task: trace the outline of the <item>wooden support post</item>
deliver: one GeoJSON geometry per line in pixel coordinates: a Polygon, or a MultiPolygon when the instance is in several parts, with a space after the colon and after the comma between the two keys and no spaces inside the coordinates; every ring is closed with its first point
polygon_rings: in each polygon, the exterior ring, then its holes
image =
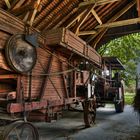
{"type": "Polygon", "coordinates": [[[138,17],[140,17],[140,0],[137,0],[137,5],[138,17]]]}
{"type": "Polygon", "coordinates": [[[22,92],[21,94],[22,90],[25,90],[21,88],[23,87],[22,86],[21,83],[22,85],[21,80],[21,76],[19,75],[17,79],[17,87],[16,94],[16,98],[17,102],[16,100],[17,103],[21,103],[22,99],[22,92]]]}

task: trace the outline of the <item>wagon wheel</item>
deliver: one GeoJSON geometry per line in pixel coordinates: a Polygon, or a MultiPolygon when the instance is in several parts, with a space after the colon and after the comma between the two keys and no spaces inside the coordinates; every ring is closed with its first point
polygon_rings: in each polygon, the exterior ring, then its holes
{"type": "Polygon", "coordinates": [[[124,87],[122,84],[120,89],[122,90],[118,91],[117,97],[118,96],[117,98],[119,99],[120,98],[122,99],[118,102],[115,102],[115,109],[117,113],[120,113],[124,111],[125,100],[124,99],[124,87]],[[120,93],[119,94],[119,92],[120,92],[120,93]],[[120,96],[122,97],[119,97],[120,96]]]}
{"type": "Polygon", "coordinates": [[[82,103],[84,112],[84,119],[85,127],[92,127],[90,126],[94,125],[95,120],[96,116],[96,101],[94,100],[87,100],[82,103]]]}
{"type": "Polygon", "coordinates": [[[24,40],[24,35],[16,34],[18,35],[14,35],[8,40],[5,50],[5,56],[7,61],[10,68],[17,72],[22,73],[31,71],[34,66],[35,65],[37,56],[35,47],[31,45],[24,40]]]}
{"type": "Polygon", "coordinates": [[[39,140],[39,135],[37,130],[31,123],[25,122],[13,122],[15,123],[10,123],[12,124],[8,125],[4,132],[3,139],[4,140],[39,140]]]}

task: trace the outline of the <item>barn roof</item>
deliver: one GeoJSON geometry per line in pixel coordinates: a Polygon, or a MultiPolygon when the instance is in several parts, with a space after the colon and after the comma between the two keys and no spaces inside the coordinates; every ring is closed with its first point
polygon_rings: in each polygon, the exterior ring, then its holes
{"type": "Polygon", "coordinates": [[[109,40],[117,37],[126,34],[139,31],[140,11],[139,6],[140,8],[139,0],[0,0],[0,7],[5,10],[18,17],[27,23],[41,31],[42,34],[45,34],[47,30],[51,29],[55,29],[60,27],[64,27],[69,29],[84,40],[89,44],[96,49],[101,45],[109,40]]]}

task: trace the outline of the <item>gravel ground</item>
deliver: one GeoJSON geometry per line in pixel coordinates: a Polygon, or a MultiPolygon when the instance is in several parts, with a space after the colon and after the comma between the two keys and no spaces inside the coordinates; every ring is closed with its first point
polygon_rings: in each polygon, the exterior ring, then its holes
{"type": "Polygon", "coordinates": [[[56,122],[50,123],[35,123],[35,124],[39,130],[40,138],[42,140],[140,140],[140,125],[138,121],[138,117],[136,113],[134,112],[132,107],[127,105],[123,113],[116,114],[114,108],[111,107],[113,106],[108,106],[104,108],[100,108],[97,110],[97,114],[96,123],[93,127],[89,128],[85,128],[84,126],[83,119],[83,113],[81,112],[71,112],[65,111],[64,114],[63,118],[56,122]]]}

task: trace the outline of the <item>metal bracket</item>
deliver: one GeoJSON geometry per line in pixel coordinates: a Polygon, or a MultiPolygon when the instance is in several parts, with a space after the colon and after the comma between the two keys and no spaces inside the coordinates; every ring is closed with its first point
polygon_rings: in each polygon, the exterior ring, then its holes
{"type": "Polygon", "coordinates": [[[26,41],[35,47],[39,47],[38,40],[38,34],[36,33],[32,34],[26,34],[25,37],[25,41],[26,41]]]}

